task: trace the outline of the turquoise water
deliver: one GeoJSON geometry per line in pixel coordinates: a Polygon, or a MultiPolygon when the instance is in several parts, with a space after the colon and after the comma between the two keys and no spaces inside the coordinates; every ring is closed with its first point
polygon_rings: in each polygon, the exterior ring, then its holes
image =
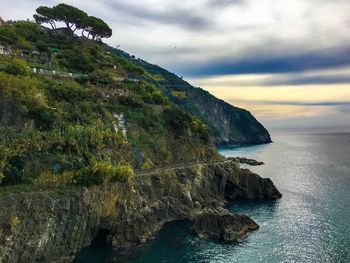
{"type": "Polygon", "coordinates": [[[264,161],[266,165],[249,168],[264,177],[270,177],[283,195],[282,199],[275,202],[257,201],[238,201],[228,208],[233,212],[244,213],[250,216],[261,226],[260,230],[252,233],[236,244],[222,244],[199,240],[191,235],[189,230],[190,224],[185,222],[169,223],[154,240],[134,251],[133,255],[111,255],[110,249],[98,247],[88,249],[77,262],[103,262],[113,258],[113,262],[138,263],[165,262],[169,263],[196,262],[350,262],[350,134],[273,134],[273,144],[246,147],[224,148],[219,151],[226,156],[242,156],[264,161]]]}

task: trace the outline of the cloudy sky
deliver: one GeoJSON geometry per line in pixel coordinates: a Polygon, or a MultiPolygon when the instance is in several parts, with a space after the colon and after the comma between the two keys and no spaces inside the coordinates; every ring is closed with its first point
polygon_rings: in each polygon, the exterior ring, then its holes
{"type": "Polygon", "coordinates": [[[38,5],[52,5],[62,2],[77,6],[90,14],[103,18],[113,28],[114,34],[107,42],[152,63],[157,64],[184,77],[192,84],[203,88],[234,105],[248,109],[264,124],[270,129],[316,127],[350,127],[350,0],[193,0],[189,1],[167,0],[69,0],[53,1],[49,0],[1,0],[1,8],[0,15],[5,19],[17,19],[30,18],[38,5]]]}

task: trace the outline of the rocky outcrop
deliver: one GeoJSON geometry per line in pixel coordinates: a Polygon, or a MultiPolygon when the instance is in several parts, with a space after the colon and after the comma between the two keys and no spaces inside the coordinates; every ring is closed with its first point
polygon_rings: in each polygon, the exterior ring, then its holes
{"type": "Polygon", "coordinates": [[[256,160],[243,157],[228,157],[227,160],[229,160],[237,162],[243,164],[247,164],[253,166],[265,165],[264,164],[264,162],[258,161],[256,160]]]}
{"type": "Polygon", "coordinates": [[[132,181],[126,184],[118,183],[88,188],[78,188],[50,191],[40,191],[3,195],[0,199],[0,262],[45,262],[52,261],[69,262],[73,260],[75,254],[84,247],[89,245],[100,230],[108,231],[108,240],[117,248],[131,247],[151,239],[166,222],[185,219],[192,219],[205,208],[213,208],[222,207],[227,199],[240,198],[263,198],[274,199],[281,196],[271,180],[262,178],[248,170],[240,170],[236,163],[226,161],[221,163],[201,165],[194,165],[182,168],[164,170],[142,175],[135,176],[132,181]]]}
{"type": "Polygon", "coordinates": [[[219,241],[232,242],[237,241],[248,233],[255,230],[259,230],[259,225],[256,223],[249,217],[245,215],[235,214],[231,214],[225,209],[221,208],[216,210],[210,209],[206,209],[202,211],[200,215],[195,218],[194,223],[193,230],[200,238],[205,239],[211,239],[219,241]]]}
{"type": "Polygon", "coordinates": [[[27,120],[24,118],[20,111],[20,107],[19,103],[14,100],[2,98],[0,96],[0,128],[4,128],[4,127],[18,130],[23,128],[25,127],[32,126],[34,125],[33,121],[27,120]]]}

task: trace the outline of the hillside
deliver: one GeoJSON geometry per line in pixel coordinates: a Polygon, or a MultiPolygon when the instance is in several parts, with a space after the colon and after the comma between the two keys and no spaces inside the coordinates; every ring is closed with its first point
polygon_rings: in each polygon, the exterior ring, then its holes
{"type": "Polygon", "coordinates": [[[69,38],[51,35],[50,30],[30,22],[17,22],[0,27],[1,44],[7,48],[8,53],[0,56],[0,176],[3,185],[21,184],[54,185],[90,185],[99,184],[107,180],[126,180],[125,175],[132,176],[134,170],[146,170],[154,167],[193,162],[221,159],[210,141],[209,130],[198,118],[193,117],[170,101],[155,84],[154,76],[142,68],[130,63],[126,60],[105,50],[103,43],[81,38],[69,38]]]}
{"type": "Polygon", "coordinates": [[[270,143],[271,139],[269,134],[262,124],[257,121],[251,113],[246,110],[232,106],[224,101],[217,98],[201,88],[194,87],[181,78],[156,65],[153,65],[143,60],[133,58],[128,54],[120,50],[109,49],[119,55],[131,63],[143,68],[148,72],[158,77],[156,84],[172,102],[178,105],[183,109],[200,119],[210,128],[212,137],[215,144],[219,146],[230,145],[270,143]]]}
{"type": "Polygon", "coordinates": [[[0,27],[0,42],[4,48],[0,60],[0,130],[1,142],[0,171],[3,185],[28,183],[33,184],[98,184],[104,181],[104,177],[118,176],[126,170],[131,175],[133,170],[144,170],[156,167],[191,162],[221,159],[212,145],[212,141],[218,145],[263,143],[270,142],[270,136],[264,127],[247,111],[234,107],[199,88],[195,88],[177,76],[161,68],[130,56],[123,51],[114,49],[100,42],[84,38],[53,34],[54,31],[31,22],[15,22],[0,27]],[[96,174],[102,178],[96,180],[96,174]]]}

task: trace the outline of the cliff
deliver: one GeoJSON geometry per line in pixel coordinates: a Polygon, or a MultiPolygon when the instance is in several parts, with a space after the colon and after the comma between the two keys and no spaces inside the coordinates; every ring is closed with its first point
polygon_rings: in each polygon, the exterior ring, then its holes
{"type": "Polygon", "coordinates": [[[84,247],[89,245],[100,230],[108,231],[108,240],[117,248],[131,247],[145,242],[150,239],[160,230],[164,223],[176,220],[191,219],[205,208],[213,208],[222,207],[225,201],[237,198],[260,198],[275,199],[282,196],[269,179],[264,179],[247,170],[241,170],[235,162],[228,161],[216,163],[192,165],[187,167],[144,173],[136,176],[128,183],[105,184],[88,188],[80,188],[46,191],[37,191],[14,194],[3,194],[0,199],[0,262],[23,262],[46,261],[69,262],[73,260],[75,254],[84,247]]]}
{"type": "Polygon", "coordinates": [[[247,110],[235,107],[224,101],[217,98],[208,92],[200,88],[195,87],[176,75],[156,65],[151,64],[141,59],[135,59],[125,52],[107,47],[113,52],[127,60],[128,62],[143,68],[148,72],[157,77],[156,83],[163,91],[172,102],[180,106],[181,108],[197,117],[210,127],[211,131],[211,135],[213,140],[217,146],[255,144],[268,143],[272,141],[269,133],[263,125],[247,110]]]}

